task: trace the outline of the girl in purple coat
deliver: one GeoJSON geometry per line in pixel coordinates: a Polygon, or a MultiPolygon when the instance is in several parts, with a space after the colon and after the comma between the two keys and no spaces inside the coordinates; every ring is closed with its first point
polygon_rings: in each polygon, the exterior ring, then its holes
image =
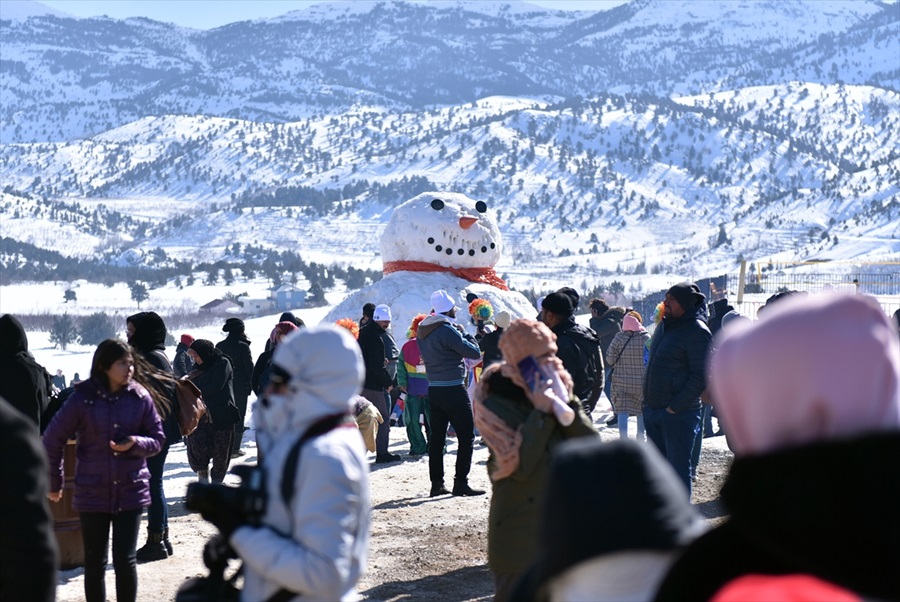
{"type": "Polygon", "coordinates": [[[149,480],[146,458],[159,452],[165,440],[161,422],[150,394],[137,380],[143,380],[143,369],[135,376],[135,358],[130,347],[124,342],[110,339],[102,342],[95,351],[89,380],[80,382],[42,435],[50,466],[50,501],[58,502],[62,496],[64,447],[70,438],[77,438],[77,456],[73,508],[80,513],[85,555],[85,597],[87,602],[105,602],[105,571],[111,524],[113,561],[116,579],[116,598],[118,602],[134,602],[137,592],[136,547],[142,511],[150,503],[149,480]]]}

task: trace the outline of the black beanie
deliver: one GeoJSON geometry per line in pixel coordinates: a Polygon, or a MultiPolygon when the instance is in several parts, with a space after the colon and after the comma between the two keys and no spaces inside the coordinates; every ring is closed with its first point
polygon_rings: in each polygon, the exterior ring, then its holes
{"type": "Polygon", "coordinates": [[[679,304],[685,312],[690,311],[705,300],[705,296],[701,293],[699,288],[696,284],[688,282],[682,282],[671,287],[666,294],[672,296],[679,304]]]}
{"type": "Polygon", "coordinates": [[[573,311],[578,307],[580,300],[580,296],[578,292],[574,289],[570,287],[564,287],[557,290],[557,292],[562,293],[568,296],[572,299],[573,311]]]}
{"type": "Polygon", "coordinates": [[[306,325],[302,319],[296,317],[293,313],[288,311],[281,314],[279,321],[279,323],[287,321],[292,323],[299,328],[299,327],[303,327],[306,325]]]}
{"type": "Polygon", "coordinates": [[[548,310],[552,313],[566,317],[571,316],[574,312],[576,304],[571,296],[565,293],[557,291],[549,294],[542,300],[542,308],[548,310]]]}
{"type": "Polygon", "coordinates": [[[222,330],[225,332],[243,333],[245,330],[245,324],[241,319],[232,317],[227,319],[224,325],[222,330]]]}

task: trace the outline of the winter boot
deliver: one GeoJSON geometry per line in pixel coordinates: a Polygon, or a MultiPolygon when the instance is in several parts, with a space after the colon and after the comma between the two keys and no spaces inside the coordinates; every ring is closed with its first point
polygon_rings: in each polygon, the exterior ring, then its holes
{"type": "Polygon", "coordinates": [[[163,532],[148,531],[148,539],[146,544],[136,552],[136,558],[139,563],[149,562],[166,559],[168,555],[163,539],[163,532]]]}
{"type": "Polygon", "coordinates": [[[162,536],[164,545],[169,556],[174,556],[172,544],[169,539],[169,531],[167,527],[163,532],[162,536]]]}
{"type": "Polygon", "coordinates": [[[477,496],[485,494],[485,490],[472,489],[466,481],[455,481],[452,493],[453,496],[477,496]]]}

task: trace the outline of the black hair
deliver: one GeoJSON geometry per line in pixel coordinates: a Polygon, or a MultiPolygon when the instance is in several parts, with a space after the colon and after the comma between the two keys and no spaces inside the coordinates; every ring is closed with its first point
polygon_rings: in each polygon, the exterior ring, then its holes
{"type": "Polygon", "coordinates": [[[174,387],[174,377],[164,372],[158,370],[138,353],[127,343],[117,339],[107,339],[100,343],[95,351],[92,362],[90,377],[99,381],[105,387],[109,389],[109,381],[106,373],[112,366],[116,362],[127,355],[131,356],[134,367],[132,379],[146,388],[152,399],[158,414],[164,420],[168,415],[171,409],[167,388],[174,387]]]}
{"type": "Polygon", "coordinates": [[[132,358],[136,355],[128,344],[118,339],[106,339],[100,343],[94,353],[91,368],[91,377],[97,380],[108,389],[110,385],[106,372],[118,361],[129,354],[132,358]]]}

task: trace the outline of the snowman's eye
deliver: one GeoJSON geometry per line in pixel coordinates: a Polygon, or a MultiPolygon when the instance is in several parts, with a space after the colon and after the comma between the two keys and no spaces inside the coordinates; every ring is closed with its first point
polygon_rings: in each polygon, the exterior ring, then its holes
{"type": "Polygon", "coordinates": [[[444,203],[442,200],[438,199],[434,199],[431,203],[431,207],[435,210],[440,210],[444,208],[444,203]]]}
{"type": "Polygon", "coordinates": [[[476,210],[480,213],[484,213],[487,211],[487,207],[486,203],[482,201],[478,201],[475,206],[476,210]]]}

